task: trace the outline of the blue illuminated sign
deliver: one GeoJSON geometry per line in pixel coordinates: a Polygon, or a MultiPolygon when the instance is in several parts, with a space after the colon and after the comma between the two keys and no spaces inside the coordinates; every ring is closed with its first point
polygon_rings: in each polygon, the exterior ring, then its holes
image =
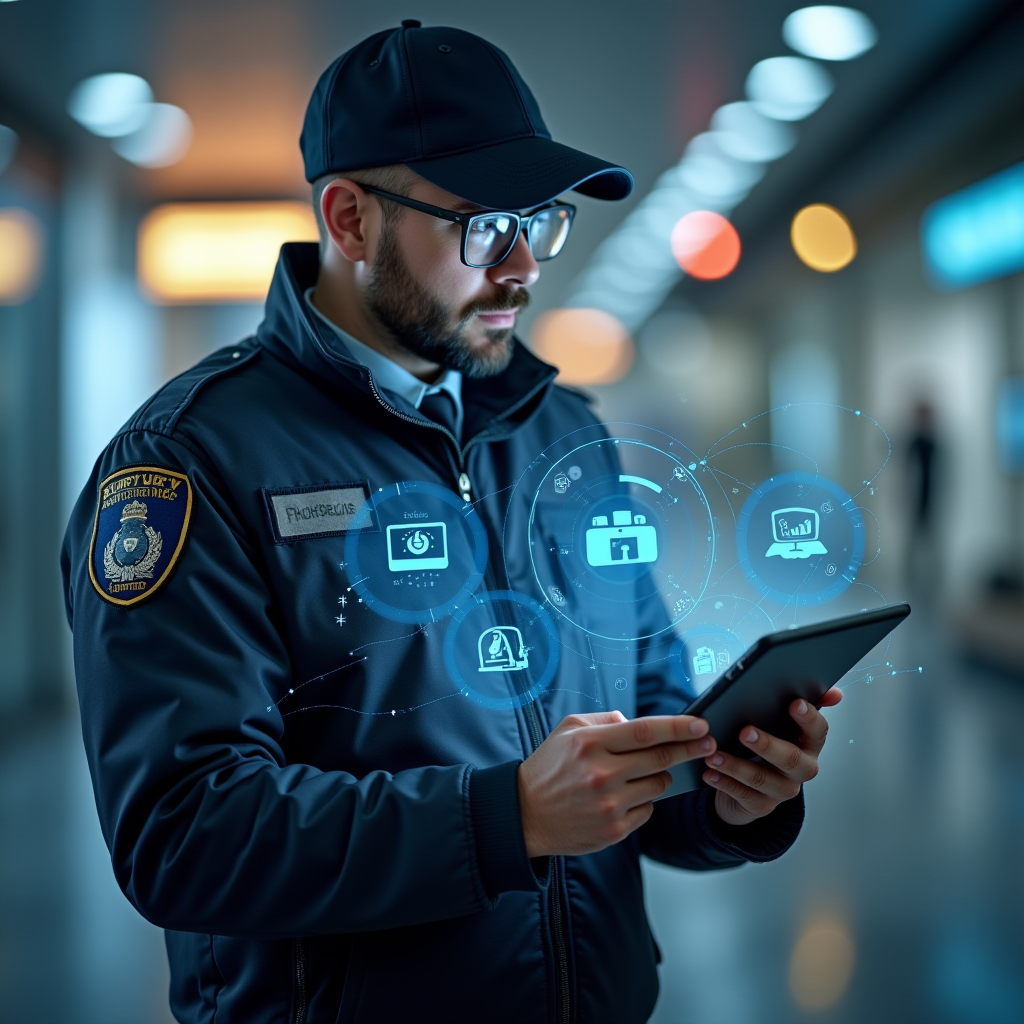
{"type": "Polygon", "coordinates": [[[925,211],[921,226],[921,240],[925,268],[932,283],[941,290],[957,289],[1024,270],[1024,162],[935,202],[925,211]]]}
{"type": "Polygon", "coordinates": [[[1010,473],[1024,474],[1024,377],[1015,377],[1003,381],[1000,388],[997,411],[997,434],[1000,459],[1005,470],[1010,473]]]}

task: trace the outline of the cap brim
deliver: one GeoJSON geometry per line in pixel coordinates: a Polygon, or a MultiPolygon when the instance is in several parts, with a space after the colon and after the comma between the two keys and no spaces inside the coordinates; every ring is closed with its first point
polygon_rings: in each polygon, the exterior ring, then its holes
{"type": "Polygon", "coordinates": [[[406,162],[406,166],[432,183],[472,203],[491,209],[526,209],[543,204],[570,190],[599,199],[618,200],[630,195],[634,180],[628,170],[542,137],[533,136],[450,156],[406,162]]]}

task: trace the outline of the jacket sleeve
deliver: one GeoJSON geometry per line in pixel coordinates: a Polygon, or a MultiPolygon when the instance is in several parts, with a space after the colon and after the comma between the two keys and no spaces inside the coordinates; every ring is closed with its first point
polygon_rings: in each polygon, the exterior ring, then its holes
{"type": "Polygon", "coordinates": [[[287,762],[282,748],[284,724],[277,705],[291,681],[288,650],[257,546],[247,537],[215,466],[185,438],[135,430],[117,437],[103,454],[71,517],[61,558],[85,741],[101,824],[118,883],[130,901],[147,919],[165,928],[264,938],[383,929],[448,918],[490,908],[501,891],[539,889],[522,841],[514,763],[476,771],[470,765],[428,766],[393,774],[373,772],[363,778],[287,762]],[[100,595],[89,576],[90,547],[100,482],[115,471],[132,466],[159,466],[187,475],[193,494],[191,524],[172,574],[149,596],[129,608],[113,604],[100,595]]]}
{"type": "MultiPolygon", "coordinates": [[[[713,790],[705,788],[656,802],[653,815],[639,831],[642,852],[653,859],[678,867],[700,870],[737,866],[748,861],[764,862],[776,859],[789,849],[798,836],[804,817],[803,794],[780,805],[770,815],[743,826],[730,826],[721,821],[714,809],[713,790]]],[[[669,644],[655,639],[640,646],[637,681],[638,715],[679,714],[690,702],[690,698],[673,677],[669,644]]],[[[644,634],[653,637],[671,635],[669,618],[659,600],[653,598],[644,603],[644,634]]]]}

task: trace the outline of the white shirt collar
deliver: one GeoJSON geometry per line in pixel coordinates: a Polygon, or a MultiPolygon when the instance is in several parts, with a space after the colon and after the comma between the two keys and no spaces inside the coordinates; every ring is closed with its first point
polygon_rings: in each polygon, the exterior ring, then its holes
{"type": "Polygon", "coordinates": [[[461,392],[462,374],[449,368],[435,384],[426,384],[392,360],[356,339],[328,319],[311,301],[315,287],[309,287],[304,294],[306,303],[314,315],[331,330],[353,358],[368,368],[377,388],[397,396],[417,409],[426,395],[446,391],[452,398],[456,411],[457,436],[461,437],[464,414],[461,392]]]}

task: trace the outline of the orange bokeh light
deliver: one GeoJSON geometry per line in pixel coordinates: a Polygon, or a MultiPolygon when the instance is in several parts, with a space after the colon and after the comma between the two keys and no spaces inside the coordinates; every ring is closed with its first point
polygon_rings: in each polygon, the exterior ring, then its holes
{"type": "Polygon", "coordinates": [[[682,269],[693,277],[704,280],[713,280],[725,277],[735,269],[741,255],[741,243],[736,229],[725,217],[712,211],[698,210],[685,215],[676,223],[671,236],[671,246],[674,257],[682,269]]]}
{"type": "Polygon", "coordinates": [[[634,355],[634,345],[626,328],[612,315],[602,310],[585,308],[568,308],[549,311],[538,317],[532,329],[533,347],[540,358],[560,368],[558,381],[565,384],[604,385],[618,381],[630,370],[634,355]]]}

